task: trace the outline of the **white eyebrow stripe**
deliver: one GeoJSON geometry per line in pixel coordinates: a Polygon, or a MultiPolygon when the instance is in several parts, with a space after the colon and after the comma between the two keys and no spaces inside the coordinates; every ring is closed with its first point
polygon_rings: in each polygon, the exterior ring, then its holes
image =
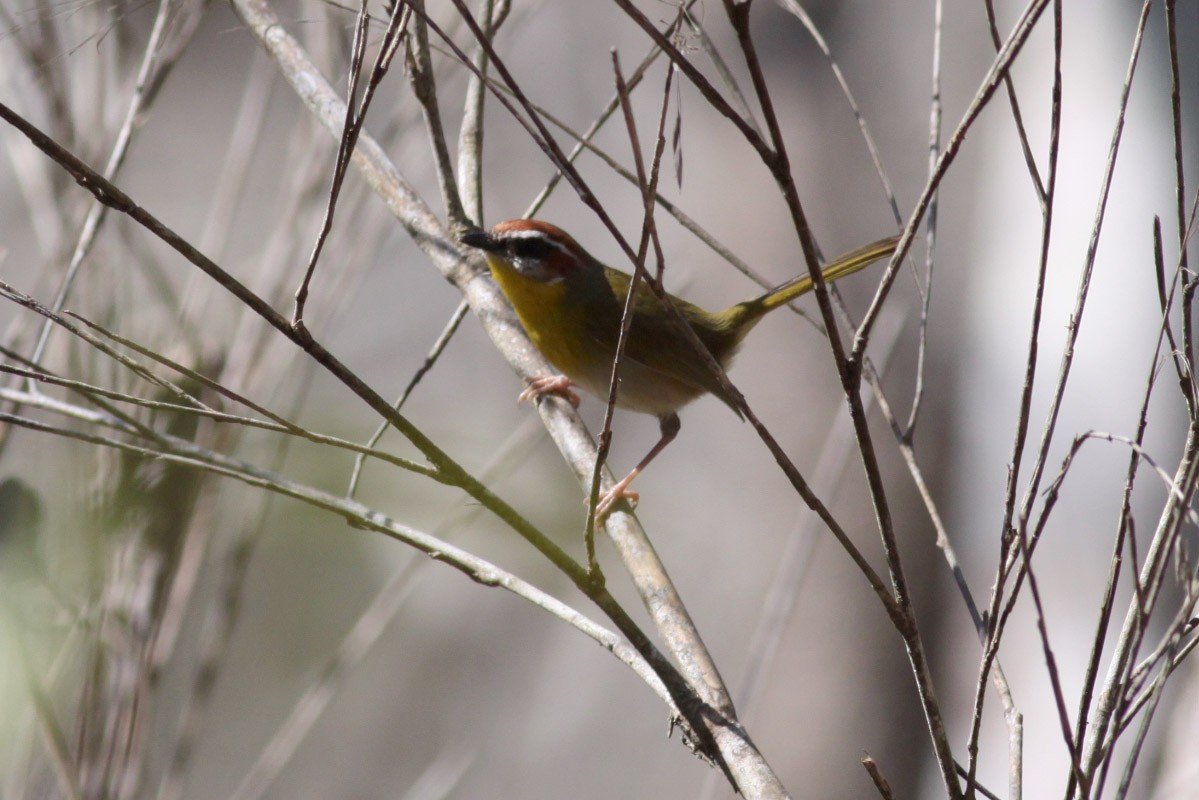
{"type": "Polygon", "coordinates": [[[549,236],[543,231],[532,229],[526,229],[506,232],[502,235],[501,239],[539,239],[554,247],[565,255],[574,257],[573,252],[565,245],[555,238],[549,236]]]}

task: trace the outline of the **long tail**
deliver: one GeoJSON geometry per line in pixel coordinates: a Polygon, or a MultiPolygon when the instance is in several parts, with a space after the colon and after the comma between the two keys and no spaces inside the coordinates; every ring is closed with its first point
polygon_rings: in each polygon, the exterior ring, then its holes
{"type": "MultiPolygon", "coordinates": [[[[899,237],[889,237],[857,249],[841,256],[823,266],[821,271],[825,282],[831,282],[860,270],[881,259],[891,255],[897,247],[899,237]]],[[[789,302],[811,290],[813,286],[811,277],[806,274],[789,281],[773,289],[750,303],[759,306],[761,315],[789,302]]]]}
{"type": "MultiPolygon", "coordinates": [[[[813,285],[810,277],[806,274],[789,281],[769,291],[757,298],[737,304],[717,314],[718,327],[724,340],[723,352],[733,353],[741,341],[765,314],[810,291],[813,285]]],[[[852,251],[826,264],[822,269],[822,275],[827,283],[855,272],[893,253],[898,245],[898,237],[889,237],[852,251]]]]}

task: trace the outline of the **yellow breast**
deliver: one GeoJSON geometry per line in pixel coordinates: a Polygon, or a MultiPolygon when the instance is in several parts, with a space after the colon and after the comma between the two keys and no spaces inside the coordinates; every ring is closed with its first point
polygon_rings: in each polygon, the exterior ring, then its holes
{"type": "MultiPolygon", "coordinates": [[[[568,295],[566,283],[534,280],[517,271],[506,262],[488,255],[491,273],[512,305],[526,333],[546,358],[559,370],[586,391],[602,399],[608,396],[615,344],[609,345],[589,335],[584,315],[590,311],[568,295]]],[[[668,367],[650,367],[629,356],[623,363],[617,405],[634,411],[662,416],[670,413],[705,393],[702,386],[675,376],[668,367]]],[[[635,327],[631,345],[636,346],[635,327]]]]}
{"type": "Polygon", "coordinates": [[[590,383],[590,364],[598,359],[592,348],[583,339],[581,322],[573,316],[571,308],[564,302],[566,287],[562,282],[550,283],[533,280],[522,275],[504,262],[489,256],[488,261],[492,275],[512,305],[526,333],[546,358],[567,376],[590,383]]]}

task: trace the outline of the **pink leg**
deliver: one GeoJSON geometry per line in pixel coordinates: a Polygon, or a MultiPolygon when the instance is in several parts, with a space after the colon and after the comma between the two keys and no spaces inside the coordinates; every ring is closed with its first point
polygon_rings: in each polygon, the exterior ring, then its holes
{"type": "Polygon", "coordinates": [[[578,385],[564,374],[555,376],[547,376],[534,379],[530,384],[518,397],[518,403],[535,399],[543,395],[552,393],[562,395],[576,410],[581,402],[580,396],[571,389],[578,385]]]}
{"type": "Polygon", "coordinates": [[[601,495],[596,507],[596,520],[600,523],[620,500],[626,500],[635,506],[639,499],[638,493],[627,488],[633,480],[677,435],[682,425],[677,414],[671,413],[660,418],[661,437],[651,450],[634,468],[630,473],[606,492],[601,495]]]}

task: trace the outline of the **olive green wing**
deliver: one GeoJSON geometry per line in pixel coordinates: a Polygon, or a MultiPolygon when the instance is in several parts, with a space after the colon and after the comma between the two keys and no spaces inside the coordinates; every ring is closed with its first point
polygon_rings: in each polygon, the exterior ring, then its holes
{"type": "MultiPolygon", "coordinates": [[[[650,288],[642,282],[638,286],[633,309],[633,318],[624,358],[637,362],[642,367],[694,388],[696,394],[713,393],[740,415],[731,398],[727,396],[714,374],[695,351],[691,339],[681,332],[650,288]]],[[[735,350],[736,341],[713,321],[713,316],[693,304],[672,296],[673,303],[717,361],[727,365],[735,350]]],[[[589,315],[588,335],[608,352],[614,353],[620,329],[622,306],[617,313],[589,315]]],[[[631,276],[608,268],[606,276],[616,302],[627,295],[631,276]]]]}

